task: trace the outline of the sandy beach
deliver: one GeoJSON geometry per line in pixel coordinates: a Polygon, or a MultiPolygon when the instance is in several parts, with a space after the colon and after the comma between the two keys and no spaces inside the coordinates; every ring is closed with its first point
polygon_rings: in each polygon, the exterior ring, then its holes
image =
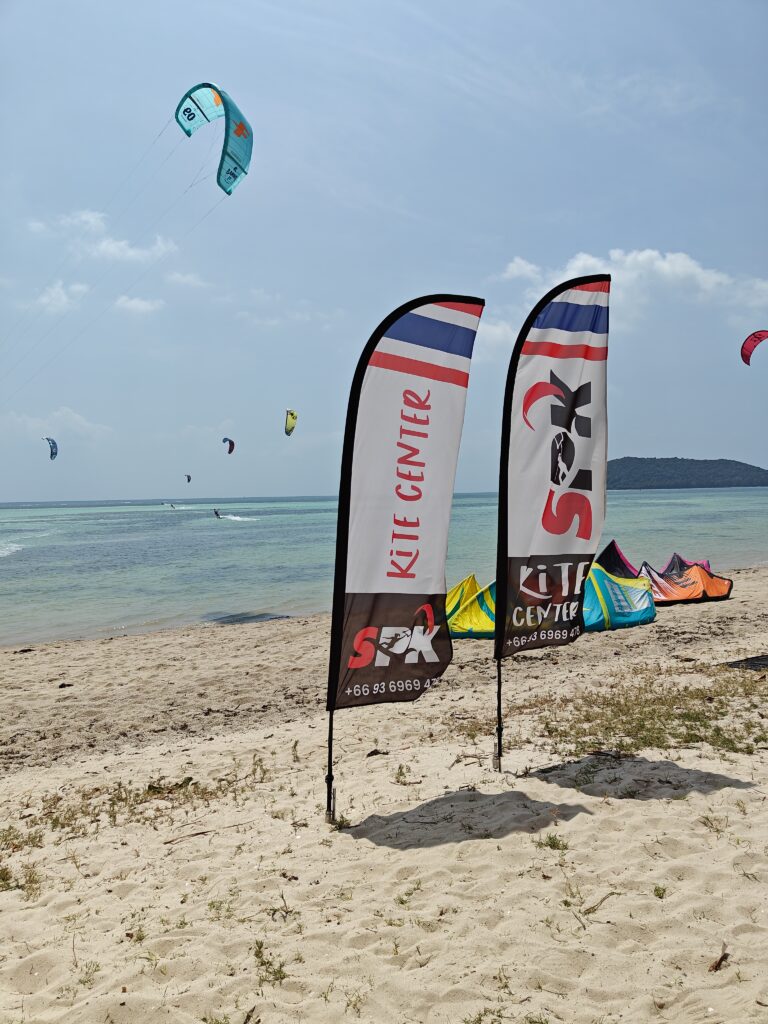
{"type": "Polygon", "coordinates": [[[193,627],[146,635],[0,649],[0,1023],[165,1021],[216,1024],[355,1021],[442,1024],[768,1021],[768,667],[725,667],[768,652],[768,569],[736,571],[733,598],[725,602],[662,609],[652,627],[587,636],[568,648],[529,653],[505,664],[505,753],[502,774],[492,771],[495,676],[490,641],[463,641],[441,685],[416,703],[337,713],[335,750],[339,829],[323,823],[326,722],[324,707],[329,617],[324,615],[255,624],[193,627]]]}

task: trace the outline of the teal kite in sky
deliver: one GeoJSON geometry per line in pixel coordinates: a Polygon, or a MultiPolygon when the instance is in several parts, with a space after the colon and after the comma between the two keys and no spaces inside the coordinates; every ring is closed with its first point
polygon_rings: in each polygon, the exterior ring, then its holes
{"type": "Polygon", "coordinates": [[[224,143],[218,168],[217,181],[220,188],[229,196],[248,170],[251,159],[253,139],[250,124],[228,94],[211,83],[200,83],[184,94],[176,109],[175,120],[189,137],[200,128],[221,117],[225,118],[224,143]]]}

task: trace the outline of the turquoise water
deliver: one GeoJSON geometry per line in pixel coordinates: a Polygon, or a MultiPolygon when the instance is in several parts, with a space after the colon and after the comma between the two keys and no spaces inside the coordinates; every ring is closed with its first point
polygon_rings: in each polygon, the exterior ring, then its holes
{"type": "MultiPolygon", "coordinates": [[[[335,545],[336,501],[328,498],[272,499],[179,502],[175,510],[159,503],[125,502],[0,505],[0,644],[140,631],[199,621],[229,621],[330,609],[335,545]],[[215,503],[224,518],[217,520],[212,511],[215,503]]],[[[660,568],[674,550],[689,558],[709,557],[716,571],[768,562],[768,487],[707,490],[609,492],[605,541],[614,536],[635,565],[645,558],[660,568]]],[[[483,584],[495,576],[496,494],[456,495],[452,516],[447,573],[449,584],[474,571],[483,584]]]]}

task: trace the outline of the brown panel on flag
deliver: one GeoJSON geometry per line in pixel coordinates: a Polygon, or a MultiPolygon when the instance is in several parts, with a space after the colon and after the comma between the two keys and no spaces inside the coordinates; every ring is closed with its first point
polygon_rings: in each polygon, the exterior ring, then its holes
{"type": "Polygon", "coordinates": [[[450,634],[445,618],[445,595],[347,594],[345,602],[345,623],[342,660],[336,704],[338,708],[385,702],[412,701],[425,693],[450,664],[452,653],[450,634]]]}
{"type": "MultiPolygon", "coordinates": [[[[581,615],[583,599],[583,586],[591,566],[591,558],[575,555],[564,554],[555,556],[535,556],[508,559],[506,618],[504,626],[504,655],[544,646],[556,646],[576,640],[583,631],[581,615]]],[[[500,610],[497,603],[497,621],[500,610]]]]}

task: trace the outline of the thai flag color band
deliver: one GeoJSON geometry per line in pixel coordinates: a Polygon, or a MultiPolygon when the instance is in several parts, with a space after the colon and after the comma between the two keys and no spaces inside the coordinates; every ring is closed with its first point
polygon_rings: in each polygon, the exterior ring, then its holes
{"type": "Polygon", "coordinates": [[[497,663],[497,740],[494,766],[500,768],[502,746],[501,659],[526,650],[573,642],[583,631],[584,584],[599,543],[604,521],[607,455],[606,381],[610,276],[596,275],[569,280],[553,289],[536,304],[520,332],[510,362],[504,401],[499,491],[495,652],[497,663]]]}
{"type": "Polygon", "coordinates": [[[351,386],[342,459],[327,704],[329,725],[326,819],[334,820],[332,756],[334,709],[417,699],[444,673],[452,658],[452,646],[445,614],[447,537],[473,345],[485,301],[478,298],[441,294],[415,299],[391,313],[374,332],[361,356],[351,386]]]}

